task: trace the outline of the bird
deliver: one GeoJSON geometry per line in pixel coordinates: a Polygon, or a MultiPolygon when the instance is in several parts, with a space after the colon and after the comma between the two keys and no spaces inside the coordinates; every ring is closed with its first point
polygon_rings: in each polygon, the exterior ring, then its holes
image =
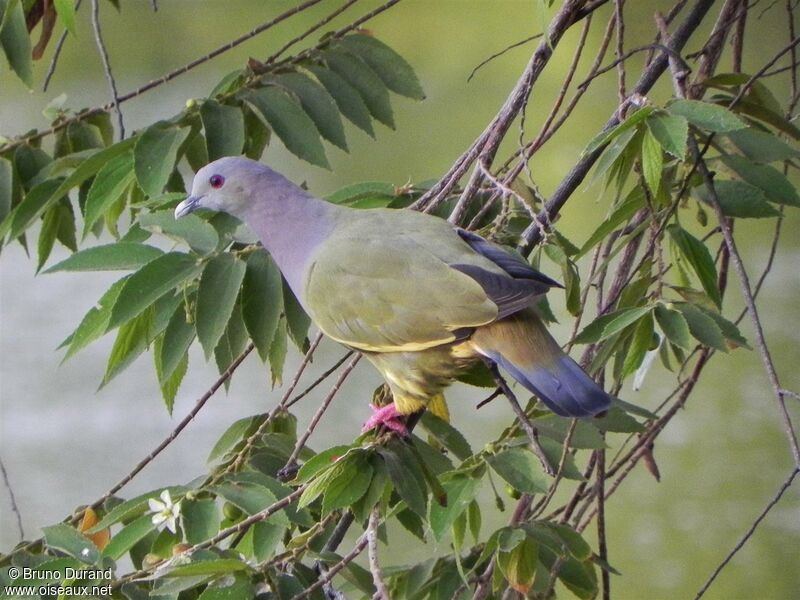
{"type": "Polygon", "coordinates": [[[531,267],[522,257],[470,231],[459,228],[436,216],[405,209],[353,208],[321,200],[266,165],[244,157],[222,157],[199,169],[193,179],[190,195],[175,207],[176,219],[200,209],[225,212],[245,223],[269,252],[304,310],[326,336],[362,354],[380,372],[392,394],[393,402],[381,407],[372,406],[373,413],[364,426],[365,431],[380,426],[407,435],[406,418],[426,410],[443,419],[450,418],[443,391],[455,378],[482,361],[495,368],[499,366],[554,413],[563,417],[590,418],[606,411],[613,400],[560,346],[547,330],[534,305],[552,288],[564,286],[531,267]]]}

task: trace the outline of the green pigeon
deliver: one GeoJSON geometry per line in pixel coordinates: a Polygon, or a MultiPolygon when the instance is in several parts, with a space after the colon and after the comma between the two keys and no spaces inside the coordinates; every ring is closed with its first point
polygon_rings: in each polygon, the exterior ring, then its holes
{"type": "Polygon", "coordinates": [[[363,354],[383,376],[392,393],[394,403],[375,410],[364,429],[381,425],[404,433],[403,417],[426,409],[445,419],[449,416],[442,391],[457,377],[481,360],[497,364],[559,416],[590,417],[608,409],[611,399],[559,346],[536,313],[534,305],[550,288],[562,286],[525,263],[523,259],[471,232],[455,227],[438,217],[409,210],[349,208],[320,200],[263,164],[243,157],[224,157],[204,166],[195,175],[190,196],[175,208],[176,219],[199,209],[227,212],[242,221],[259,237],[308,315],[325,335],[363,354]]]}

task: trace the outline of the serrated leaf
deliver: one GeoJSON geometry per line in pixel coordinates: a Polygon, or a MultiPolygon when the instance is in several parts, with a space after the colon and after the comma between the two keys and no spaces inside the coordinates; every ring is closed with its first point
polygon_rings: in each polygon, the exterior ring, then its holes
{"type": "Polygon", "coordinates": [[[479,480],[473,477],[462,475],[454,475],[441,483],[446,493],[447,503],[445,507],[437,503],[431,503],[429,523],[435,539],[440,542],[457,518],[465,512],[475,497],[478,489],[479,480]]]}
{"type": "Polygon", "coordinates": [[[623,379],[635,372],[640,366],[652,343],[653,334],[654,328],[652,314],[646,314],[639,322],[634,330],[630,345],[624,359],[622,370],[622,377],[623,379]]]}
{"type": "Polygon", "coordinates": [[[684,349],[691,350],[693,346],[691,340],[689,327],[687,321],[681,313],[681,312],[664,304],[659,304],[655,307],[654,314],[657,322],[669,341],[674,344],[684,349]]]}
{"type": "Polygon", "coordinates": [[[755,162],[764,164],[796,158],[800,152],[772,133],[760,130],[752,127],[728,132],[726,135],[746,157],[755,162]]]}
{"type": "Polygon", "coordinates": [[[134,162],[136,178],[140,186],[147,196],[154,197],[162,193],[175,168],[178,150],[190,133],[190,128],[179,128],[163,123],[157,123],[151,126],[136,138],[136,143],[134,147],[134,162]]]}
{"type": "Polygon", "coordinates": [[[273,493],[265,487],[252,482],[224,482],[210,488],[211,491],[236,506],[249,515],[255,514],[276,503],[277,499],[273,493]]]}
{"type": "Polygon", "coordinates": [[[130,242],[119,242],[115,243],[92,247],[75,253],[43,272],[52,273],[62,271],[75,271],[79,272],[94,271],[132,270],[137,269],[162,255],[162,251],[155,247],[143,244],[130,242]]]}
{"type": "Polygon", "coordinates": [[[327,140],[343,150],[347,151],[347,144],[344,130],[339,111],[334,100],[324,87],[303,73],[295,72],[278,74],[271,80],[291,91],[298,99],[303,109],[313,121],[320,134],[327,140]]]}
{"type": "Polygon", "coordinates": [[[723,155],[722,162],[746,182],[758,188],[764,192],[766,199],[779,204],[800,207],[800,198],[794,186],[784,174],[772,166],[756,164],[745,158],[733,155],[723,155]]]}
{"type": "Polygon", "coordinates": [[[310,117],[305,113],[299,104],[283,91],[274,86],[268,86],[260,89],[249,91],[243,97],[263,119],[281,140],[289,151],[312,164],[326,168],[330,168],[319,133],[310,117]]]}
{"type": "Polygon", "coordinates": [[[704,345],[724,352],[728,352],[728,348],[722,330],[714,319],[698,308],[689,303],[676,303],[675,306],[683,315],[687,323],[692,336],[704,345]]]}
{"type": "Polygon", "coordinates": [[[156,358],[157,372],[160,384],[166,383],[186,357],[190,346],[195,337],[195,331],[194,324],[187,322],[186,307],[182,302],[175,310],[164,332],[163,341],[160,346],[156,358]]]}
{"type": "Polygon", "coordinates": [[[402,446],[402,441],[383,448],[378,448],[378,452],[385,463],[390,480],[401,499],[405,501],[409,508],[423,519],[427,516],[427,508],[428,498],[427,487],[424,476],[420,469],[416,460],[408,449],[402,446]]]}
{"type": "Polygon", "coordinates": [[[458,459],[465,460],[472,455],[472,450],[468,442],[460,432],[447,422],[427,411],[422,416],[420,422],[423,427],[444,447],[451,451],[458,459]]]}
{"type": "Polygon", "coordinates": [[[30,88],[32,81],[32,47],[26,23],[25,12],[21,1],[9,0],[1,5],[3,9],[0,19],[2,26],[0,30],[0,42],[10,66],[22,81],[30,88]]]}
{"type": "Polygon", "coordinates": [[[682,160],[684,160],[687,146],[688,128],[688,121],[683,116],[675,115],[659,111],[650,116],[647,120],[647,125],[649,130],[661,146],[664,151],[682,160]]]}
{"type": "MultiPolygon", "coordinates": [[[[714,180],[714,187],[719,204],[723,214],[730,217],[747,218],[767,218],[780,216],[780,212],[768,203],[764,194],[760,189],[743,181],[729,180],[714,180]]],[[[712,204],[712,197],[705,186],[698,188],[698,194],[702,200],[708,204],[712,204]]]]}
{"type": "Polygon", "coordinates": [[[742,335],[736,325],[732,322],[728,320],[716,311],[708,310],[702,307],[698,307],[702,312],[713,319],[720,328],[723,334],[728,341],[728,345],[733,348],[740,347],[744,347],[750,349],[748,342],[742,335]]]}
{"type": "Polygon", "coordinates": [[[509,448],[497,454],[487,456],[486,460],[497,474],[518,491],[531,494],[545,493],[548,488],[547,478],[539,461],[530,450],[523,448],[509,448]]]}
{"type": "Polygon", "coordinates": [[[642,153],[641,157],[642,163],[642,169],[645,181],[651,192],[655,196],[658,192],[660,186],[663,167],[663,156],[661,147],[659,143],[651,132],[648,129],[644,134],[642,142],[642,153]]]}
{"type": "Polygon", "coordinates": [[[425,95],[413,69],[400,55],[387,45],[372,36],[361,34],[351,34],[340,39],[340,46],[362,59],[378,76],[391,91],[416,100],[423,100],[425,95]]]}
{"type": "Polygon", "coordinates": [[[175,220],[172,209],[161,211],[140,215],[138,223],[144,230],[164,235],[172,239],[185,243],[193,250],[202,255],[207,255],[214,251],[219,243],[219,237],[213,226],[196,215],[190,214],[175,220]]]}
{"type": "Polygon", "coordinates": [[[259,250],[248,256],[242,291],[242,314],[246,328],[257,349],[263,361],[267,360],[272,342],[275,336],[283,306],[282,278],[280,272],[267,252],[259,250]]]}
{"type": "MultiPolygon", "coordinates": [[[[748,115],[769,125],[780,131],[785,133],[795,140],[800,140],[800,129],[791,122],[782,111],[776,112],[768,107],[759,102],[754,102],[740,99],[736,105],[737,112],[748,115]]],[[[734,98],[731,96],[723,96],[718,99],[722,102],[729,103],[734,98]]]]}
{"type": "Polygon", "coordinates": [[[610,337],[636,322],[653,309],[649,306],[622,309],[599,317],[583,329],[575,338],[575,343],[593,343],[610,337]]]}
{"type": "Polygon", "coordinates": [[[609,143],[622,134],[644,121],[655,109],[650,106],[646,106],[627,116],[626,119],[614,127],[601,132],[593,138],[581,154],[584,156],[593,152],[599,148],[609,143]]]}
{"type": "Polygon", "coordinates": [[[350,54],[333,51],[325,52],[324,59],[328,67],[339,75],[345,80],[359,93],[371,115],[377,120],[390,128],[394,129],[393,115],[387,87],[371,67],[360,58],[350,54]]]}
{"type": "Polygon", "coordinates": [[[574,258],[576,260],[584,255],[598,243],[606,238],[613,231],[623,223],[627,222],[637,211],[645,205],[645,197],[641,190],[637,188],[630,193],[626,199],[615,207],[607,218],[602,221],[598,227],[584,244],[574,258]]]}
{"type": "Polygon", "coordinates": [[[210,357],[224,331],[233,311],[245,273],[246,264],[231,254],[223,253],[210,260],[206,265],[201,276],[198,291],[196,317],[197,336],[205,352],[206,358],[210,357]]]}
{"type": "Polygon", "coordinates": [[[75,18],[75,7],[74,0],[54,0],[54,6],[59,19],[72,36],[77,36],[75,18]]]}
{"type": "Polygon", "coordinates": [[[100,557],[100,552],[93,542],[84,535],[71,526],[64,524],[59,524],[42,528],[46,545],[50,548],[64,552],[70,556],[86,564],[96,564],[100,557]]]}
{"type": "Polygon", "coordinates": [[[324,493],[322,507],[322,514],[325,515],[337,509],[348,507],[358,501],[366,492],[369,487],[373,474],[373,468],[367,459],[364,452],[355,452],[337,463],[336,476],[326,477],[326,487],[324,493]]]}
{"type": "Polygon", "coordinates": [[[153,524],[151,515],[145,514],[127,524],[118,532],[113,536],[108,544],[103,550],[103,556],[108,557],[114,560],[118,560],[125,554],[138,542],[151,532],[156,529],[156,525],[153,524]]]}
{"type": "Polygon", "coordinates": [[[186,281],[196,276],[200,271],[200,267],[193,256],[177,252],[170,252],[155,259],[146,264],[125,280],[113,307],[107,327],[107,332],[137,316],[155,301],[168,292],[174,290],[186,281]]]}
{"type": "MultiPolygon", "coordinates": [[[[179,358],[178,363],[169,375],[165,377],[157,368],[157,376],[159,381],[159,385],[168,413],[172,415],[174,405],[174,401],[181,383],[188,369],[188,352],[179,358]]],[[[164,344],[157,340],[156,345],[156,351],[153,355],[157,355],[159,346],[164,344]]]]}
{"type": "Polygon", "coordinates": [[[346,454],[353,447],[345,445],[339,445],[317,453],[303,464],[297,474],[296,479],[297,482],[306,482],[323,470],[328,468],[335,462],[346,454]]]}
{"type": "Polygon", "coordinates": [[[181,519],[187,542],[191,544],[198,544],[210,538],[219,531],[219,514],[216,502],[212,499],[196,499],[192,500],[184,499],[181,504],[181,519]]]}
{"type": "Polygon", "coordinates": [[[133,152],[126,152],[105,164],[95,178],[89,190],[84,210],[84,226],[82,236],[83,240],[91,232],[95,224],[112,205],[122,197],[128,187],[135,179],[133,168],[133,152]]]}
{"type": "Polygon", "coordinates": [[[333,98],[342,114],[352,123],[369,135],[374,138],[374,132],[369,110],[361,96],[348,82],[332,70],[319,66],[307,65],[306,67],[320,82],[333,98]]]}
{"type": "Polygon", "coordinates": [[[718,287],[716,270],[714,262],[708,249],[702,242],[690,234],[678,225],[672,224],[666,228],[682,255],[693,269],[706,293],[718,307],[721,306],[721,299],[718,287]]]}
{"type": "Polygon", "coordinates": [[[289,336],[301,352],[307,352],[308,339],[307,336],[311,321],[310,317],[306,314],[293,292],[284,279],[283,282],[283,302],[284,314],[286,318],[287,330],[289,336]]]}
{"type": "Polygon", "coordinates": [[[201,120],[204,128],[208,160],[212,161],[225,156],[237,156],[241,154],[245,143],[245,132],[244,119],[241,108],[235,106],[223,105],[212,99],[208,99],[203,102],[200,109],[201,120]]]}
{"type": "Polygon", "coordinates": [[[666,108],[670,114],[683,117],[694,126],[716,133],[723,133],[744,128],[748,125],[728,109],[708,102],[693,100],[677,99],[666,108]]]}
{"type": "Polygon", "coordinates": [[[63,342],[60,347],[69,346],[64,359],[66,360],[90,343],[106,333],[111,316],[111,312],[120,292],[128,277],[128,275],[113,284],[103,295],[100,299],[97,306],[90,309],[83,318],[81,322],[68,339],[63,342]]]}

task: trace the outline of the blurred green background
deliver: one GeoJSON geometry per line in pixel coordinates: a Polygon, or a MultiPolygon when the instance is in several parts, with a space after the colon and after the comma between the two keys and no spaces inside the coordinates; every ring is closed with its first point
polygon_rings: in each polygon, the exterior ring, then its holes
{"type": "MultiPolygon", "coordinates": [[[[164,409],[151,367],[146,357],[97,393],[112,338],[101,340],[64,365],[55,349],[116,276],[112,274],[58,274],[33,277],[35,265],[17,244],[4,250],[0,263],[0,451],[20,507],[27,537],[104,492],[164,438],[217,376],[195,350],[171,419],[164,409]]],[[[608,503],[609,560],[623,575],[612,579],[614,598],[692,598],[712,570],[741,536],[789,472],[791,459],[758,354],[740,349],[727,356],[715,356],[685,408],[658,439],[654,452],[663,477],[660,483],[638,468],[608,503]]],[[[496,113],[528,59],[533,44],[512,50],[480,70],[469,84],[466,76],[484,58],[541,30],[548,17],[536,0],[405,0],[367,25],[414,66],[429,98],[420,104],[394,96],[397,131],[380,127],[375,141],[349,126],[350,155],[327,145],[331,173],[302,162],[273,141],[263,160],[320,195],[361,180],[420,181],[441,175],[496,113]]],[[[124,3],[121,15],[103,1],[101,17],[118,86],[123,93],[206,53],[290,7],[293,3],[221,0],[160,0],[157,14],[142,0],[124,3]]],[[[796,483],[712,588],[709,598],[798,598],[800,586],[800,488],[796,483]]],[[[228,393],[214,398],[185,433],[123,492],[129,496],[167,482],[187,481],[204,470],[205,457],[214,441],[234,419],[268,409],[281,395],[270,388],[267,370],[251,357],[236,376],[228,393]]],[[[40,112],[52,98],[66,92],[72,109],[106,102],[109,95],[84,8],[79,13],[78,39],[69,39],[49,92],[29,91],[2,66],[0,73],[0,133],[8,136],[47,125],[40,112]]],[[[325,1],[320,6],[123,106],[128,131],[176,114],[190,97],[203,97],[226,72],[241,67],[248,57],[263,58],[338,5],[325,1]]],[[[797,209],[789,211],[775,266],[759,301],[766,331],[784,388],[800,390],[798,369],[800,222],[797,209]]],[[[536,183],[547,197],[616,106],[616,79],[612,72],[594,84],[568,125],[537,155],[531,166],[536,183]]],[[[315,450],[353,439],[368,414],[366,401],[379,376],[363,364],[343,390],[312,440],[315,450]]],[[[497,436],[511,416],[501,401],[474,412],[482,393],[459,385],[449,394],[455,424],[477,448],[497,436]]],[[[786,17],[781,3],[753,11],[746,34],[745,70],[756,70],[787,42],[786,17]]],[[[603,217],[610,201],[599,185],[583,185],[570,201],[558,226],[579,246],[603,217]]],[[[530,99],[527,122],[529,137],[549,110],[571,58],[578,28],[566,35],[530,99]]],[[[748,266],[756,273],[766,264],[773,222],[749,221],[736,228],[748,266]]],[[[649,43],[655,10],[667,11],[673,3],[640,0],[627,4],[627,46],[649,43]]],[[[653,409],[672,388],[672,375],[656,364],[638,393],[626,386],[621,397],[653,409]]],[[[1,491],[0,548],[8,551],[18,538],[6,490],[1,491]]],[[[394,536],[391,562],[415,561],[421,554],[394,536]]],[[[307,382],[343,351],[326,341],[307,382]]],[[[572,326],[556,293],[550,299],[561,320],[554,333],[564,341],[572,326]]],[[[725,316],[736,317],[742,304],[736,279],[732,279],[725,316]]],[[[589,49],[597,46],[611,7],[602,9],[589,35],[589,49]]],[[[307,422],[324,390],[299,405],[301,424],[307,422]]],[[[375,3],[362,2],[331,25],[341,25],[375,3]]],[[[628,62],[629,84],[635,80],[642,58],[628,62]]],[[[775,79],[773,92],[781,99],[788,97],[785,82],[775,79]]],[[[650,97],[659,103],[671,92],[665,84],[650,97]]],[[[41,85],[53,43],[34,80],[41,85]]],[[[508,519],[504,514],[494,523],[484,521],[484,533],[508,519]]],[[[512,132],[504,148],[513,148],[518,135],[512,132]]],[[[694,52],[702,39],[699,34],[687,49],[694,52]]],[[[594,56],[588,52],[577,81],[594,56]]],[[[793,417],[800,417],[797,402],[791,401],[793,417]]],[[[299,362],[295,351],[286,373],[299,362]]],[[[752,329],[745,323],[742,331],[752,340],[752,329]]],[[[729,69],[729,56],[718,71],[729,69]]]]}

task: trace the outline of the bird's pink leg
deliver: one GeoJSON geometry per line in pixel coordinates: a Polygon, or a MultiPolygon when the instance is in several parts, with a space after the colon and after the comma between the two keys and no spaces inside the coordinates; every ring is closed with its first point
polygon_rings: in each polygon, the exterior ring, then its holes
{"type": "Polygon", "coordinates": [[[382,426],[403,436],[407,437],[409,433],[405,425],[401,420],[402,415],[397,411],[397,409],[394,403],[381,407],[370,404],[373,414],[366,422],[362,428],[363,432],[382,426]]]}

